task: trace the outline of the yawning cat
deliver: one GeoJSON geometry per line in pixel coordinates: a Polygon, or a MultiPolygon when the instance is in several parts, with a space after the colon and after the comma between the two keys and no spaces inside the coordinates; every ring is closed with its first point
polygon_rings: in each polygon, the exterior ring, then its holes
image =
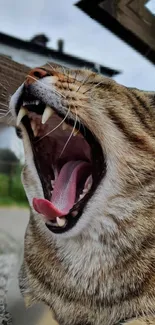
{"type": "Polygon", "coordinates": [[[25,249],[23,266],[20,272],[20,288],[27,302],[42,301],[52,309],[60,325],[112,325],[146,315],[148,319],[155,313],[155,94],[125,87],[108,78],[87,70],[70,70],[53,64],[31,70],[25,81],[11,98],[10,107],[12,113],[17,119],[17,125],[21,128],[25,154],[25,164],[22,179],[31,209],[31,215],[25,238],[25,249]]]}

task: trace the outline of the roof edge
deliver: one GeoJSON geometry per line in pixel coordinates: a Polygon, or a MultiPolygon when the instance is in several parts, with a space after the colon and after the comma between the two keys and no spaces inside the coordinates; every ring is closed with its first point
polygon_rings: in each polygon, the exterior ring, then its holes
{"type": "MultiPolygon", "coordinates": [[[[4,33],[0,33],[0,43],[2,43],[6,45],[12,46],[19,49],[19,48],[24,49],[30,52],[36,53],[47,56],[50,58],[51,57],[58,60],[62,60],[69,64],[69,63],[75,65],[80,68],[85,67],[89,68],[90,69],[94,69],[97,62],[88,61],[84,59],[62,52],[62,53],[56,50],[36,44],[32,43],[33,42],[23,40],[6,34],[4,33]]],[[[99,64],[101,74],[105,74],[111,77],[112,77],[122,72],[99,64]]]]}

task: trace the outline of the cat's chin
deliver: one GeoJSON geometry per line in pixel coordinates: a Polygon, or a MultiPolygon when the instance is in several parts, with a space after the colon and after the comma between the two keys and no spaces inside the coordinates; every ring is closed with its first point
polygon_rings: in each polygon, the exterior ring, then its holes
{"type": "MultiPolygon", "coordinates": [[[[17,125],[24,127],[25,131],[27,135],[33,156],[32,164],[41,183],[44,197],[40,198],[35,194],[32,200],[34,210],[44,217],[45,224],[50,231],[60,234],[66,232],[74,227],[82,215],[88,202],[93,195],[100,182],[104,176],[106,171],[105,161],[103,151],[99,142],[92,133],[79,119],[76,114],[70,113],[69,109],[62,107],[60,110],[55,107],[51,107],[34,95],[34,93],[24,89],[18,100],[15,109],[17,120],[17,125]]],[[[28,155],[27,151],[24,155],[28,155]]]]}

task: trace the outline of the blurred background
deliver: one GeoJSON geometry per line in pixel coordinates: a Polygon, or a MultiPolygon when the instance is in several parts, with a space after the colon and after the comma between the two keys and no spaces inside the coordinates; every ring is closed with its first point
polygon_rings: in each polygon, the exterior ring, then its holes
{"type": "MultiPolygon", "coordinates": [[[[25,229],[29,218],[27,200],[20,179],[21,170],[24,160],[22,142],[17,136],[15,129],[4,120],[10,96],[20,84],[29,68],[42,65],[47,62],[55,62],[71,68],[88,68],[109,77],[126,86],[135,87],[146,90],[155,90],[155,0],[116,0],[46,0],[0,0],[0,7],[0,229],[7,231],[16,239],[23,243],[25,229]],[[19,64],[10,63],[10,58],[19,64]],[[23,67],[18,64],[27,66],[23,67]]],[[[14,324],[20,323],[25,319],[26,324],[36,324],[31,314],[30,319],[24,318],[24,307],[16,308],[13,303],[10,308],[14,316],[14,324]]],[[[14,287],[12,297],[20,295],[14,287]]]]}

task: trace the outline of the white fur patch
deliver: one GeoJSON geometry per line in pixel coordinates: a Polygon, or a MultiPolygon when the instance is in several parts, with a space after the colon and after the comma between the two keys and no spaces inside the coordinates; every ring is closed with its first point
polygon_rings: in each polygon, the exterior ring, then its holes
{"type": "Polygon", "coordinates": [[[11,114],[15,117],[16,117],[15,108],[17,104],[19,98],[22,93],[22,92],[24,85],[23,83],[11,97],[9,105],[9,110],[10,108],[11,114]]]}

